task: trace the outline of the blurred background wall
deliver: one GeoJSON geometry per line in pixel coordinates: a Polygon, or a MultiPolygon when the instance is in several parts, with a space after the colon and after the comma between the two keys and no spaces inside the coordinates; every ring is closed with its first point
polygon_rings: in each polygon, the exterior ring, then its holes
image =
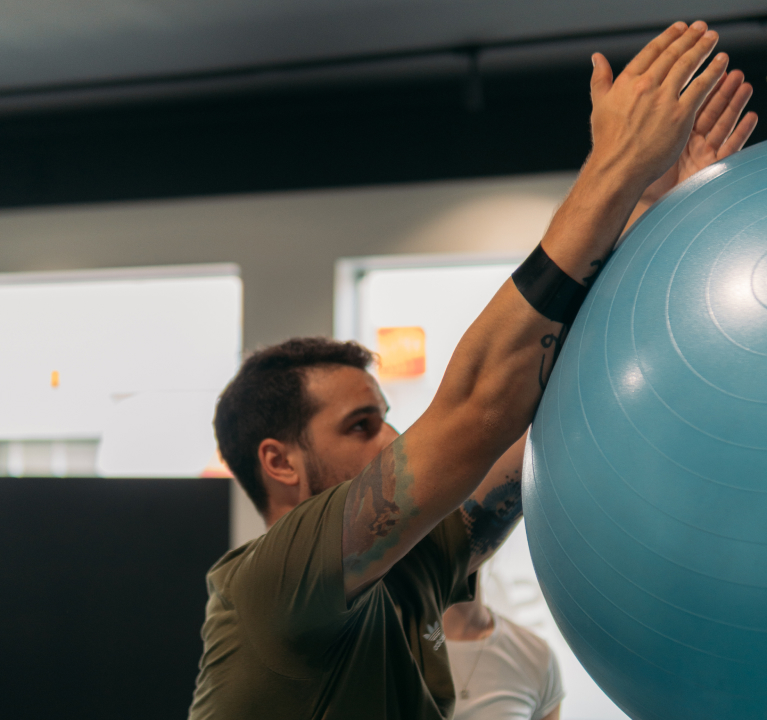
{"type": "MultiPolygon", "coordinates": [[[[535,246],[548,225],[551,215],[573,181],[575,173],[562,172],[517,177],[342,189],[327,189],[202,198],[0,210],[0,272],[34,272],[52,270],[234,262],[240,266],[244,295],[244,347],[247,351],[297,335],[331,335],[333,331],[333,274],[335,260],[345,256],[438,253],[484,253],[524,255],[535,246]]],[[[260,519],[238,486],[233,491],[232,542],[237,545],[262,531],[260,519]]]]}

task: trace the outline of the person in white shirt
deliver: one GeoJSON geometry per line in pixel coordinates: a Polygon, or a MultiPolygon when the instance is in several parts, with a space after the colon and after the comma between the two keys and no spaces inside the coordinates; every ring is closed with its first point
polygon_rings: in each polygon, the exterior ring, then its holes
{"type": "Polygon", "coordinates": [[[482,604],[478,586],[474,601],[452,605],[444,614],[443,623],[456,697],[454,720],[559,720],[561,701],[564,695],[559,668],[555,656],[545,641],[529,631],[498,615],[482,604]]]}

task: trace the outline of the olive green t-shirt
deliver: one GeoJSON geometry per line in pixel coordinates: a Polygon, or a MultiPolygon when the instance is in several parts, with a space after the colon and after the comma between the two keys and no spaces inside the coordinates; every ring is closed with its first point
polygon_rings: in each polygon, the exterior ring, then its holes
{"type": "Polygon", "coordinates": [[[453,715],[454,692],[441,622],[442,613],[450,604],[471,599],[474,578],[467,579],[469,549],[464,525],[457,511],[445,519],[388,572],[384,577],[347,605],[344,594],[342,560],[342,523],[348,481],[300,504],[276,523],[265,535],[225,555],[208,573],[209,598],[202,634],[205,645],[189,720],[442,720],[453,715]]]}

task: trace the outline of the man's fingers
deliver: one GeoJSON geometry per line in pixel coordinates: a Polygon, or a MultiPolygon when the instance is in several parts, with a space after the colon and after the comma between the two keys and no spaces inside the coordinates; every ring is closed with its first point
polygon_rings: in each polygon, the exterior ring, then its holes
{"type": "Polygon", "coordinates": [[[757,125],[758,118],[756,112],[749,112],[744,117],[724,144],[720,149],[717,156],[720,160],[742,149],[748,139],[757,125]]]}
{"type": "MultiPolygon", "coordinates": [[[[700,42],[707,30],[706,24],[700,20],[690,26],[683,34],[661,53],[645,72],[658,85],[664,82],[669,74],[674,70],[678,75],[680,68],[687,68],[701,52],[700,42]]],[[[699,59],[698,64],[703,61],[704,56],[699,59]]]]}
{"type": "Polygon", "coordinates": [[[624,71],[637,75],[644,73],[663,52],[687,30],[687,25],[683,22],[676,22],[668,28],[660,35],[655,38],[647,45],[629,62],[624,71]]]}
{"type": "Polygon", "coordinates": [[[745,107],[753,93],[752,85],[740,83],[736,88],[726,105],[721,110],[718,117],[707,133],[700,131],[705,137],[708,144],[717,150],[722,146],[733,131],[745,107]]]}
{"type": "MultiPolygon", "coordinates": [[[[720,78],[716,85],[711,92],[707,97],[702,106],[699,112],[699,114],[706,108],[711,99],[719,90],[725,81],[729,76],[729,72],[725,72],[720,78]]],[[[739,70],[734,72],[740,72],[739,70]]]]}
{"type": "Polygon", "coordinates": [[[605,56],[600,53],[596,53],[592,56],[592,60],[594,67],[591,79],[591,89],[592,103],[595,104],[603,95],[609,91],[613,83],[613,75],[611,67],[605,56]]]}
{"type": "MultiPolygon", "coordinates": [[[[680,93],[713,50],[718,40],[718,34],[710,30],[699,36],[695,43],[673,62],[664,78],[659,81],[676,94],[680,93]]],[[[655,73],[655,65],[660,65],[665,58],[661,57],[651,69],[651,73],[655,73]]],[[[714,86],[718,80],[721,75],[716,75],[714,86]]],[[[706,94],[701,99],[701,103],[705,100],[706,94]]],[[[709,93],[713,85],[707,89],[709,93]]]]}
{"type": "Polygon", "coordinates": [[[726,72],[722,75],[715,86],[705,99],[697,114],[694,127],[695,131],[703,136],[707,135],[722,113],[742,81],[742,73],[734,70],[734,74],[726,72]],[[726,81],[727,87],[723,88],[726,81]]]}
{"type": "Polygon", "coordinates": [[[709,64],[707,68],[696,78],[694,79],[682,94],[680,100],[680,104],[689,112],[697,114],[704,102],[706,98],[718,82],[726,70],[729,57],[724,53],[719,53],[709,64]]]}

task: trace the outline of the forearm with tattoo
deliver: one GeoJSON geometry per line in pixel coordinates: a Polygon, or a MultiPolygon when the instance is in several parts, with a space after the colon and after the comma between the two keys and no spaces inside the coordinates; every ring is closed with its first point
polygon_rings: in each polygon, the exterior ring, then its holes
{"type": "MultiPolygon", "coordinates": [[[[484,489],[468,498],[461,507],[461,513],[466,526],[472,555],[476,558],[485,557],[499,547],[522,516],[521,486],[520,481],[524,436],[498,463],[507,468],[500,477],[494,472],[487,477],[491,485],[482,496],[484,489]]],[[[571,326],[567,323],[561,323],[558,331],[545,334],[539,341],[543,350],[538,371],[538,384],[542,393],[545,389],[554,366],[559,356],[571,326]]],[[[592,273],[582,279],[584,285],[590,288],[604,265],[602,259],[591,262],[592,273]]]]}
{"type": "MultiPolygon", "coordinates": [[[[558,334],[550,333],[541,338],[541,345],[545,351],[542,356],[538,376],[538,380],[541,391],[544,391],[550,376],[571,326],[571,324],[565,323],[558,334]],[[550,348],[552,352],[548,352],[550,348]]],[[[595,270],[589,275],[582,278],[582,284],[589,289],[592,286],[602,269],[606,260],[598,259],[591,262],[590,266],[595,270]]]]}
{"type": "Polygon", "coordinates": [[[541,359],[538,376],[538,380],[541,392],[545,390],[547,384],[550,376],[561,350],[570,328],[570,325],[562,325],[559,334],[550,333],[541,338],[541,345],[544,349],[541,359]]]}

